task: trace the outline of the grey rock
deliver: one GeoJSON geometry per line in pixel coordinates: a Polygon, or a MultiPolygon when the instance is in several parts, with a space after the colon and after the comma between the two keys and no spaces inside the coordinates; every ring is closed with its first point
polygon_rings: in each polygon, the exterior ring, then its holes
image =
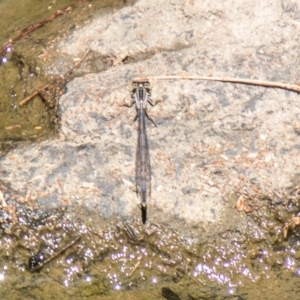
{"type": "MultiPolygon", "coordinates": [[[[96,209],[103,218],[139,216],[138,200],[134,191],[135,155],[137,138],[136,123],[131,124],[136,112],[121,105],[131,101],[128,89],[133,77],[187,74],[191,75],[239,77],[287,82],[291,83],[299,79],[299,32],[297,28],[299,20],[299,7],[288,0],[282,6],[279,1],[261,1],[257,3],[242,1],[232,4],[215,1],[152,1],[140,0],[131,7],[126,7],[111,15],[102,16],[59,43],[57,47],[67,55],[78,57],[88,47],[102,55],[112,55],[116,61],[113,67],[99,74],[88,74],[69,83],[66,94],[59,99],[61,115],[60,138],[12,151],[0,161],[0,179],[11,184],[14,189],[24,191],[31,189],[31,196],[36,198],[41,207],[60,205],[65,202],[96,209]],[[142,53],[150,54],[145,59],[126,64],[121,64],[125,57],[138,57],[142,53]]],[[[175,224],[181,220],[190,224],[233,224],[235,212],[229,197],[242,193],[252,197],[271,193],[275,190],[285,191],[293,187],[295,177],[299,169],[299,131],[300,113],[299,96],[295,93],[279,89],[215,82],[176,80],[170,81],[152,80],[152,99],[162,101],[148,111],[159,127],[148,124],[148,134],[152,167],[152,198],[149,202],[149,221],[171,220],[175,224]]]]}

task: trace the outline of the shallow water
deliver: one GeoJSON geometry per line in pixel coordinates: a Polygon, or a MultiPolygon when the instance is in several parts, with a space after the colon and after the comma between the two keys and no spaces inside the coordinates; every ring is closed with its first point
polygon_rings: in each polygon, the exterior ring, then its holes
{"type": "Polygon", "coordinates": [[[283,228],[290,220],[295,211],[291,208],[287,210],[265,203],[265,208],[261,208],[249,215],[244,215],[248,225],[246,230],[229,230],[205,239],[198,228],[189,232],[176,230],[163,223],[149,223],[145,226],[137,219],[121,220],[117,217],[111,223],[103,222],[97,215],[79,208],[41,212],[17,203],[18,197],[13,191],[6,190],[2,195],[0,249],[0,294],[2,299],[51,299],[59,295],[60,299],[156,299],[162,299],[162,288],[168,288],[181,299],[274,299],[274,294],[281,299],[297,299],[299,290],[300,262],[300,243],[298,226],[290,227],[287,240],[283,236],[283,228]],[[40,270],[30,270],[29,260],[34,258],[37,260],[35,266],[40,270]],[[53,257],[44,266],[43,263],[48,257],[53,257]],[[62,253],[60,250],[73,241],[62,253]]]}

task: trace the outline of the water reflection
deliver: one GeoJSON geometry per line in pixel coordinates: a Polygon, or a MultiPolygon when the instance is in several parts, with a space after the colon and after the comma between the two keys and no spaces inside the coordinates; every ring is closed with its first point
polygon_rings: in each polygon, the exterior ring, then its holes
{"type": "MultiPolygon", "coordinates": [[[[145,285],[149,287],[159,287],[167,282],[171,285],[189,286],[185,290],[194,295],[201,296],[203,286],[209,287],[211,294],[216,287],[219,293],[230,294],[234,295],[264,280],[271,280],[284,273],[291,278],[299,273],[300,265],[298,258],[299,244],[295,242],[292,246],[283,246],[288,242],[283,242],[282,246],[271,246],[267,241],[251,244],[252,236],[248,236],[236,231],[227,232],[211,241],[204,242],[194,237],[185,235],[163,224],[148,224],[145,228],[138,219],[128,220],[109,227],[97,226],[94,219],[91,225],[65,212],[55,212],[42,213],[21,209],[15,212],[15,218],[19,222],[7,224],[3,219],[1,225],[2,231],[0,241],[1,248],[0,257],[1,265],[0,280],[15,285],[19,277],[24,277],[26,284],[26,288],[35,293],[36,287],[35,280],[44,282],[43,288],[54,285],[58,290],[60,286],[68,287],[71,293],[81,291],[84,284],[85,289],[92,288],[93,292],[102,293],[114,290],[120,292],[139,288],[145,285]],[[36,275],[29,273],[28,259],[33,257],[38,261],[33,264],[38,266],[54,254],[53,259],[43,266],[36,275]],[[82,238],[71,244],[73,233],[79,234],[82,238]],[[127,232],[129,227],[136,236],[135,242],[127,232]],[[69,244],[63,253],[59,251],[69,244]]],[[[265,227],[263,235],[268,236],[268,232],[265,227]]]]}

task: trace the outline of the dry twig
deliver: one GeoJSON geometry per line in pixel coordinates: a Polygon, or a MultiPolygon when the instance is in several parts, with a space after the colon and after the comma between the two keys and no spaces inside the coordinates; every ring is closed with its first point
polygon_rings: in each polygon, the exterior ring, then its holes
{"type": "MultiPolygon", "coordinates": [[[[250,85],[268,87],[279,88],[292,91],[295,92],[300,93],[300,86],[296,84],[291,84],[279,82],[265,81],[259,80],[245,79],[239,78],[223,77],[219,77],[197,76],[193,76],[184,75],[180,76],[152,76],[142,78],[144,79],[148,79],[169,80],[179,79],[190,80],[197,80],[212,81],[227,82],[243,84],[250,85]]],[[[133,81],[137,81],[142,79],[141,78],[134,78],[133,81]]]]}

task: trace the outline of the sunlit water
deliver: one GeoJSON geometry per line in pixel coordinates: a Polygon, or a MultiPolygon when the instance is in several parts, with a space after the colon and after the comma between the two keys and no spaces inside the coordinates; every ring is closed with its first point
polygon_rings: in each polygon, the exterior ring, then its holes
{"type": "Polygon", "coordinates": [[[290,233],[288,240],[283,240],[281,222],[276,222],[270,210],[268,218],[262,214],[259,219],[265,224],[258,224],[256,217],[248,217],[249,231],[245,233],[237,231],[228,231],[204,241],[201,237],[174,230],[166,224],[157,224],[149,223],[145,226],[138,220],[117,220],[109,225],[99,222],[96,216],[75,218],[74,213],[68,213],[64,211],[40,212],[24,209],[18,205],[16,211],[12,199],[8,199],[2,211],[1,221],[0,258],[1,299],[51,299],[59,294],[60,299],[69,299],[75,296],[96,299],[115,299],[119,296],[128,299],[160,299],[162,287],[167,287],[182,299],[226,299],[230,296],[235,296],[239,299],[273,299],[268,291],[273,289],[278,294],[288,293],[292,299],[296,299],[300,266],[300,244],[297,230],[290,233]],[[38,260],[35,265],[41,268],[34,270],[29,263],[34,257],[38,260]]]}

